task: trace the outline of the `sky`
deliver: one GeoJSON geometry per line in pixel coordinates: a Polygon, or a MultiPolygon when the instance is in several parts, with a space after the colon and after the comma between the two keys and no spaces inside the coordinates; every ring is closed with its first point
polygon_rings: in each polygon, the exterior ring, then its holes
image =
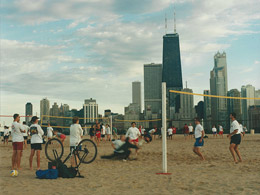
{"type": "MultiPolygon", "coordinates": [[[[96,99],[99,106],[99,113],[104,115],[104,109],[110,109],[115,112],[124,114],[124,107],[129,105],[132,100],[132,81],[141,81],[143,87],[143,64],[152,63],[162,63],[162,38],[165,33],[165,14],[167,18],[167,33],[173,33],[173,11],[175,6],[177,31],[180,37],[180,42],[183,82],[196,93],[203,93],[204,89],[209,89],[209,77],[214,65],[214,54],[225,51],[227,56],[228,84],[228,89],[236,88],[240,90],[242,85],[252,84],[256,89],[260,89],[260,0],[254,0],[178,0],[174,1],[166,0],[62,0],[1,0],[0,11],[0,66],[0,115],[12,115],[16,113],[25,114],[25,103],[32,102],[34,114],[39,115],[40,111],[39,107],[41,98],[47,97],[52,105],[55,101],[59,104],[69,104],[71,108],[81,109],[85,99],[92,98],[96,99]]],[[[11,123],[9,118],[0,118],[0,123],[11,123]]],[[[195,98],[195,103],[201,100],[200,96],[195,98]]]]}

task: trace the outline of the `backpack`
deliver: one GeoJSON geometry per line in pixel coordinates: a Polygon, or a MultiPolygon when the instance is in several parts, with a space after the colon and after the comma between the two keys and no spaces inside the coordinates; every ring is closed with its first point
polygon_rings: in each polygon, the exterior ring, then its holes
{"type": "Polygon", "coordinates": [[[48,169],[46,170],[38,170],[36,171],[36,175],[38,179],[57,179],[58,177],[58,170],[54,169],[48,169]]]}
{"type": "Polygon", "coordinates": [[[65,164],[63,164],[61,160],[57,160],[56,163],[56,167],[58,171],[58,176],[64,178],[75,178],[77,174],[78,171],[73,167],[68,168],[65,164]]]}

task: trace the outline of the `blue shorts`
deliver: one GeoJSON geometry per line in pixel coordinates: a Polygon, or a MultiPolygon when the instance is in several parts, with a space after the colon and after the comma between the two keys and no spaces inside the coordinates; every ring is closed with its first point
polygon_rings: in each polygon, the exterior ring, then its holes
{"type": "Polygon", "coordinates": [[[194,147],[202,147],[204,145],[204,141],[203,138],[201,143],[199,142],[201,138],[200,136],[198,139],[197,137],[194,145],[194,147]]]}
{"type": "Polygon", "coordinates": [[[213,134],[217,134],[217,132],[213,132],[213,134]]]}

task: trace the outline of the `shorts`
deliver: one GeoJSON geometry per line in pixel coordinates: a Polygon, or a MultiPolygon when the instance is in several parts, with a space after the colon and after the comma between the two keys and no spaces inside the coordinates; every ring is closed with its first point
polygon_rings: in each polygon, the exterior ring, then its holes
{"type": "MultiPolygon", "coordinates": [[[[76,149],[77,146],[70,146],[70,150],[71,152],[76,149]]],[[[80,151],[82,149],[82,145],[80,145],[79,148],[80,151]]]]}
{"type": "Polygon", "coordinates": [[[240,134],[236,134],[232,136],[231,137],[230,145],[231,144],[239,145],[241,142],[241,135],[240,134]]]}
{"type": "Polygon", "coordinates": [[[60,139],[66,140],[64,139],[66,139],[66,135],[62,134],[60,135],[60,139]]]}
{"type": "Polygon", "coordinates": [[[102,134],[101,137],[104,138],[105,136],[105,134],[102,134]]]}
{"type": "Polygon", "coordinates": [[[218,132],[213,132],[214,135],[218,134],[216,133],[218,132]]]}
{"type": "Polygon", "coordinates": [[[176,130],[173,130],[173,134],[176,134],[176,130]]]}
{"type": "Polygon", "coordinates": [[[47,138],[52,138],[54,136],[51,134],[47,134],[47,138]]]}
{"type": "Polygon", "coordinates": [[[219,135],[223,135],[223,131],[221,131],[220,130],[219,135]]]}
{"type": "Polygon", "coordinates": [[[194,147],[202,147],[204,145],[204,141],[203,138],[201,143],[199,142],[201,138],[201,137],[197,138],[196,139],[196,140],[194,144],[194,147]]]}
{"type": "Polygon", "coordinates": [[[132,143],[138,143],[139,142],[138,138],[136,139],[131,140],[132,143]]]}
{"type": "Polygon", "coordinates": [[[184,136],[188,136],[189,134],[188,133],[184,133],[184,136]]]}
{"type": "Polygon", "coordinates": [[[99,138],[101,138],[101,132],[99,131],[96,132],[96,137],[99,138]]]}
{"type": "Polygon", "coordinates": [[[23,142],[14,142],[12,143],[13,147],[13,150],[23,150],[23,142]]]}
{"type": "Polygon", "coordinates": [[[4,139],[8,139],[10,137],[8,136],[4,136],[4,139]]]}
{"type": "Polygon", "coordinates": [[[40,143],[34,143],[36,144],[31,144],[31,149],[38,150],[42,150],[42,144],[40,143]]]}
{"type": "Polygon", "coordinates": [[[28,138],[28,136],[24,136],[24,140],[27,140],[28,138]]]}
{"type": "Polygon", "coordinates": [[[189,132],[189,135],[193,135],[193,132],[189,132]]]}
{"type": "Polygon", "coordinates": [[[88,133],[91,135],[89,136],[94,136],[96,135],[92,132],[88,133]]]}
{"type": "Polygon", "coordinates": [[[169,136],[172,136],[172,134],[169,134],[169,136]]]}

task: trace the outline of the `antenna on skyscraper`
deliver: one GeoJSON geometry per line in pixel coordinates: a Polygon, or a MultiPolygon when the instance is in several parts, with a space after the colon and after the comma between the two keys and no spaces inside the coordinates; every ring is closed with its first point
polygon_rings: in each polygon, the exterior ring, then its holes
{"type": "Polygon", "coordinates": [[[175,8],[175,4],[174,6],[174,33],[176,33],[176,17],[175,8]]]}
{"type": "Polygon", "coordinates": [[[167,34],[167,16],[165,12],[165,34],[167,34]]]}

